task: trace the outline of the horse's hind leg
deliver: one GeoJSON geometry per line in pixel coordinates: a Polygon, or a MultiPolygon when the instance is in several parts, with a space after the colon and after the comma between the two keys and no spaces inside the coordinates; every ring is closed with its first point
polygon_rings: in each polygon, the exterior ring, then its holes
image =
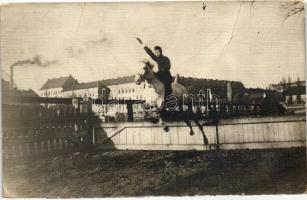
{"type": "Polygon", "coordinates": [[[204,132],[203,127],[196,118],[195,120],[194,118],[194,121],[199,128],[203,136],[204,144],[207,145],[209,144],[208,138],[206,136],[204,132]]]}
{"type": "Polygon", "coordinates": [[[190,129],[190,135],[193,136],[195,134],[192,127],[191,123],[184,115],[183,120],[187,125],[190,129]]]}
{"type": "Polygon", "coordinates": [[[163,118],[161,110],[159,113],[159,122],[165,132],[168,132],[169,131],[169,127],[166,125],[165,124],[163,118]]]}

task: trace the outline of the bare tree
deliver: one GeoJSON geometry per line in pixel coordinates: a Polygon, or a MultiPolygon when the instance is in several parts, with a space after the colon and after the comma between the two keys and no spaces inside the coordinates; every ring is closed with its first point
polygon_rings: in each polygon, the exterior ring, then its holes
{"type": "Polygon", "coordinates": [[[287,88],[286,78],[284,77],[283,77],[281,82],[280,80],[281,89],[283,93],[287,88]]]}

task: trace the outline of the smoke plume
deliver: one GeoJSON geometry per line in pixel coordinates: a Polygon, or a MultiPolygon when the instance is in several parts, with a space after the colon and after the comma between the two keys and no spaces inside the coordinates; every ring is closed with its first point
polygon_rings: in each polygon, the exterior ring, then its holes
{"type": "Polygon", "coordinates": [[[111,42],[110,41],[110,40],[104,36],[101,37],[97,39],[91,40],[89,40],[84,42],[78,47],[74,47],[70,46],[66,48],[65,49],[67,53],[68,57],[72,58],[73,57],[80,56],[85,53],[92,48],[98,47],[99,46],[105,43],[111,42]]]}
{"type": "Polygon", "coordinates": [[[14,66],[31,65],[35,65],[41,67],[47,67],[58,63],[58,61],[57,60],[53,60],[49,61],[50,60],[42,61],[41,56],[37,55],[31,59],[24,60],[20,61],[18,61],[12,64],[12,68],[14,66]]]}

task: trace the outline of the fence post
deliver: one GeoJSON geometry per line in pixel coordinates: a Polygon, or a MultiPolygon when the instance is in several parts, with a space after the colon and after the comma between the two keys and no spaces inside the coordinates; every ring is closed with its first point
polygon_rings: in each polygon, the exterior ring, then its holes
{"type": "Polygon", "coordinates": [[[216,140],[217,150],[220,150],[219,145],[220,147],[219,139],[218,126],[218,121],[216,124],[216,140]]]}
{"type": "Polygon", "coordinates": [[[218,129],[219,120],[219,116],[218,113],[216,113],[214,121],[215,121],[216,133],[216,149],[219,150],[220,150],[219,134],[218,129]]]}
{"type": "Polygon", "coordinates": [[[131,105],[134,105],[130,102],[127,102],[127,114],[128,116],[127,121],[129,122],[133,122],[133,106],[131,105]]]}

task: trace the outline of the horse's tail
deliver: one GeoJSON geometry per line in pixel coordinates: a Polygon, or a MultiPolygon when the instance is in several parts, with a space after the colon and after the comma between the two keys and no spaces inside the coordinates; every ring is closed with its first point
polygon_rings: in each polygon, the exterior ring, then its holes
{"type": "Polygon", "coordinates": [[[174,81],[174,83],[178,83],[179,75],[180,74],[176,74],[174,81]]]}

